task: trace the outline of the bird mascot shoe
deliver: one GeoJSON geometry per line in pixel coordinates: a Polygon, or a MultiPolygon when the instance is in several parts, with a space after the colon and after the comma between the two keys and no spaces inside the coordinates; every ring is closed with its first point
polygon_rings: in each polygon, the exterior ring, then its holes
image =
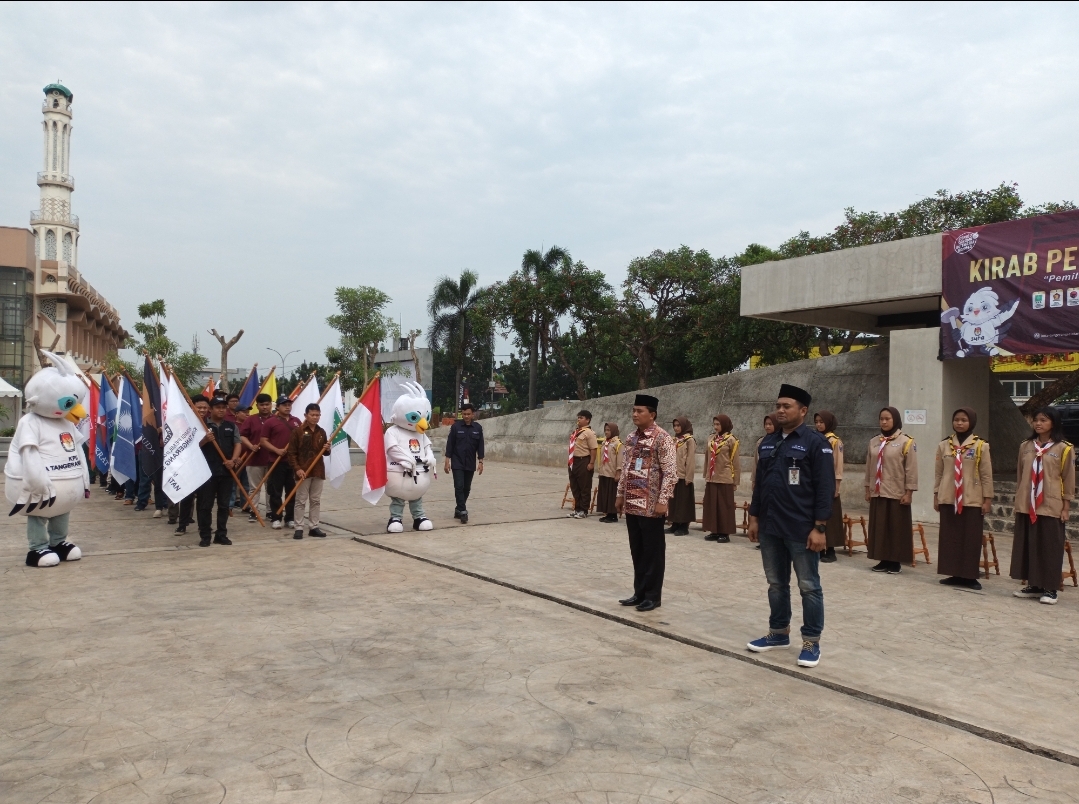
{"type": "Polygon", "coordinates": [[[88,414],[82,404],[88,388],[62,358],[43,351],[54,366],[40,369],[25,385],[25,413],[18,423],[5,468],[7,501],[13,505],[8,516],[26,515],[29,550],[25,564],[34,567],[52,567],[62,562],[81,559],[81,549],[67,541],[70,512],[88,495],[89,477],[81,446],[84,438],[75,425],[88,414]]]}
{"type": "Polygon", "coordinates": [[[403,515],[406,501],[413,520],[412,529],[416,531],[431,531],[434,524],[425,516],[422,498],[429,488],[436,470],[435,459],[430,440],[425,434],[431,418],[431,406],[423,387],[409,381],[402,386],[406,392],[395,401],[390,426],[383,435],[387,458],[387,481],[386,492],[390,497],[390,518],[386,528],[388,533],[399,533],[404,531],[403,515]]]}

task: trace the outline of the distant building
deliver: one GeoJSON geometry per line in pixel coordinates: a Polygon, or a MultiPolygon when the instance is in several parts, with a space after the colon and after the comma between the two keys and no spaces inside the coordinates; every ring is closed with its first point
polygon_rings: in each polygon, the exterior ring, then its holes
{"type": "Polygon", "coordinates": [[[75,184],[70,172],[71,126],[73,93],[58,82],[44,88],[44,170],[36,175],[40,191],[40,208],[30,213],[30,229],[0,226],[0,376],[20,388],[37,367],[34,341],[42,348],[70,355],[84,370],[103,363],[107,353],[121,349],[128,335],[121,325],[118,312],[86,280],[77,269],[80,222],[71,212],[71,196],[75,184]]]}

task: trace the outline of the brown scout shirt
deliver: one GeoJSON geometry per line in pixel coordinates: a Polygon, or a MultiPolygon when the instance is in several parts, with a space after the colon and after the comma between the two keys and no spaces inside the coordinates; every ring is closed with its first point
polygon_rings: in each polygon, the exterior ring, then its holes
{"type": "Polygon", "coordinates": [[[620,478],[623,458],[623,444],[617,436],[610,440],[605,440],[600,449],[598,473],[600,477],[605,477],[616,479],[620,478]],[[604,462],[604,448],[607,452],[607,460],[604,462]]]}
{"type": "MultiPolygon", "coordinates": [[[[964,506],[981,506],[984,498],[992,498],[994,493],[989,443],[972,434],[962,442],[963,458],[963,486],[964,506]]],[[[954,461],[957,438],[953,435],[939,443],[935,457],[935,475],[934,488],[938,504],[955,505],[954,461]]]]}
{"type": "MultiPolygon", "coordinates": [[[[326,434],[319,425],[312,425],[305,422],[300,426],[294,429],[290,436],[286,451],[286,457],[293,471],[302,470],[306,471],[316,456],[322,454],[323,449],[327,442],[326,434]]],[[[325,479],[325,473],[324,460],[317,460],[307,477],[325,479]]]]}
{"type": "MultiPolygon", "coordinates": [[[[1063,511],[1063,500],[1073,500],[1075,491],[1075,455],[1074,448],[1069,442],[1064,441],[1058,443],[1044,454],[1042,459],[1044,499],[1036,511],[1039,516],[1060,517],[1063,511]],[[1067,456],[1063,455],[1067,449],[1067,456]]],[[[1021,445],[1018,458],[1017,475],[1017,490],[1015,500],[1015,512],[1025,514],[1030,514],[1031,476],[1035,450],[1033,442],[1027,439],[1021,445]]]]}
{"type": "Polygon", "coordinates": [[[739,473],[732,463],[732,459],[737,460],[739,442],[731,433],[726,433],[721,437],[722,441],[718,446],[718,451],[715,456],[715,464],[713,473],[709,471],[713,450],[717,449],[717,438],[714,434],[709,440],[704,457],[704,471],[706,483],[731,484],[738,485],[739,473]]]}
{"type": "Polygon", "coordinates": [[[590,457],[598,447],[598,440],[596,435],[590,427],[586,427],[579,432],[575,440],[574,445],[573,457],[590,457]]]}
{"type": "Polygon", "coordinates": [[[880,434],[871,439],[868,446],[865,476],[865,485],[872,496],[896,499],[901,499],[907,491],[917,490],[918,481],[917,458],[917,449],[913,439],[901,431],[896,431],[884,451],[882,470],[882,481],[879,493],[875,491],[875,483],[878,449],[884,437],[880,434]]]}
{"type": "Polygon", "coordinates": [[[676,463],[677,479],[684,480],[688,485],[693,483],[695,471],[695,440],[692,434],[676,438],[676,463]]]}

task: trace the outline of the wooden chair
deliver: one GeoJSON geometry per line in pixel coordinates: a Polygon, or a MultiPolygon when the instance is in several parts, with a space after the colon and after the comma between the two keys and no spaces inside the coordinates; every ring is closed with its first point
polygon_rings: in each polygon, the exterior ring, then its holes
{"type": "Polygon", "coordinates": [[[562,500],[560,508],[563,509],[568,501],[572,500],[571,486],[568,482],[562,500]]]}
{"type": "Polygon", "coordinates": [[[1066,580],[1070,578],[1074,587],[1079,586],[1079,577],[1077,574],[1069,541],[1065,538],[1065,550],[1069,565],[1069,571],[1062,572],[1062,577],[1060,590],[1062,591],[1066,580]]]}
{"type": "Polygon", "coordinates": [[[590,512],[594,513],[596,509],[596,505],[598,496],[598,484],[592,491],[590,508],[590,512]]]}
{"type": "Polygon", "coordinates": [[[742,520],[741,524],[736,525],[736,529],[741,531],[748,536],[750,502],[745,501],[741,504],[735,506],[742,511],[742,520]]]}
{"type": "Polygon", "coordinates": [[[922,554],[927,565],[931,563],[930,556],[925,536],[923,524],[918,523],[913,526],[912,538],[915,533],[920,534],[921,544],[921,548],[914,547],[914,559],[911,566],[916,567],[918,553],[922,554]]]}
{"type": "Polygon", "coordinates": [[[984,531],[982,544],[983,552],[982,560],[980,564],[985,573],[985,577],[988,579],[990,575],[990,567],[995,570],[996,575],[1000,576],[1000,569],[994,539],[992,534],[984,531]],[[992,561],[989,560],[989,552],[991,548],[992,554],[992,561]]]}
{"type": "Polygon", "coordinates": [[[868,547],[866,520],[863,516],[854,521],[851,517],[844,515],[843,520],[843,524],[845,528],[845,550],[848,556],[852,556],[855,547],[861,546],[868,547]],[[853,539],[853,528],[856,523],[860,525],[862,533],[862,538],[860,542],[853,539]]]}

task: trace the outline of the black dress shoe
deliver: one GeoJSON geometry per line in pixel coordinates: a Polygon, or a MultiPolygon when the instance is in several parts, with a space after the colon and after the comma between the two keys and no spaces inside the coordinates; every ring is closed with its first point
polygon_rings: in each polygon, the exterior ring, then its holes
{"type": "Polygon", "coordinates": [[[461,513],[459,510],[455,510],[453,516],[456,519],[460,519],[461,513]]]}
{"type": "Polygon", "coordinates": [[[820,554],[820,561],[824,563],[832,563],[837,562],[837,557],[834,548],[830,548],[820,554]]]}
{"type": "Polygon", "coordinates": [[[729,535],[725,534],[717,534],[715,541],[718,543],[729,543],[730,539],[729,535]]]}
{"type": "Polygon", "coordinates": [[[636,606],[636,610],[642,612],[647,612],[658,608],[662,605],[659,602],[646,599],[636,606]]]}
{"type": "Polygon", "coordinates": [[[664,534],[673,535],[677,532],[679,526],[673,525],[664,530],[664,534]]]}
{"type": "Polygon", "coordinates": [[[314,527],[309,530],[309,536],[314,537],[321,538],[325,538],[327,534],[318,527],[314,527]]]}
{"type": "Polygon", "coordinates": [[[202,547],[209,547],[211,544],[211,539],[209,536],[205,536],[200,539],[199,546],[202,547]]]}
{"type": "Polygon", "coordinates": [[[710,533],[704,537],[704,540],[709,541],[717,541],[719,538],[719,534],[710,533]]]}
{"type": "Polygon", "coordinates": [[[624,599],[619,600],[619,603],[624,606],[635,606],[641,603],[643,599],[635,594],[634,596],[624,599]]]}

